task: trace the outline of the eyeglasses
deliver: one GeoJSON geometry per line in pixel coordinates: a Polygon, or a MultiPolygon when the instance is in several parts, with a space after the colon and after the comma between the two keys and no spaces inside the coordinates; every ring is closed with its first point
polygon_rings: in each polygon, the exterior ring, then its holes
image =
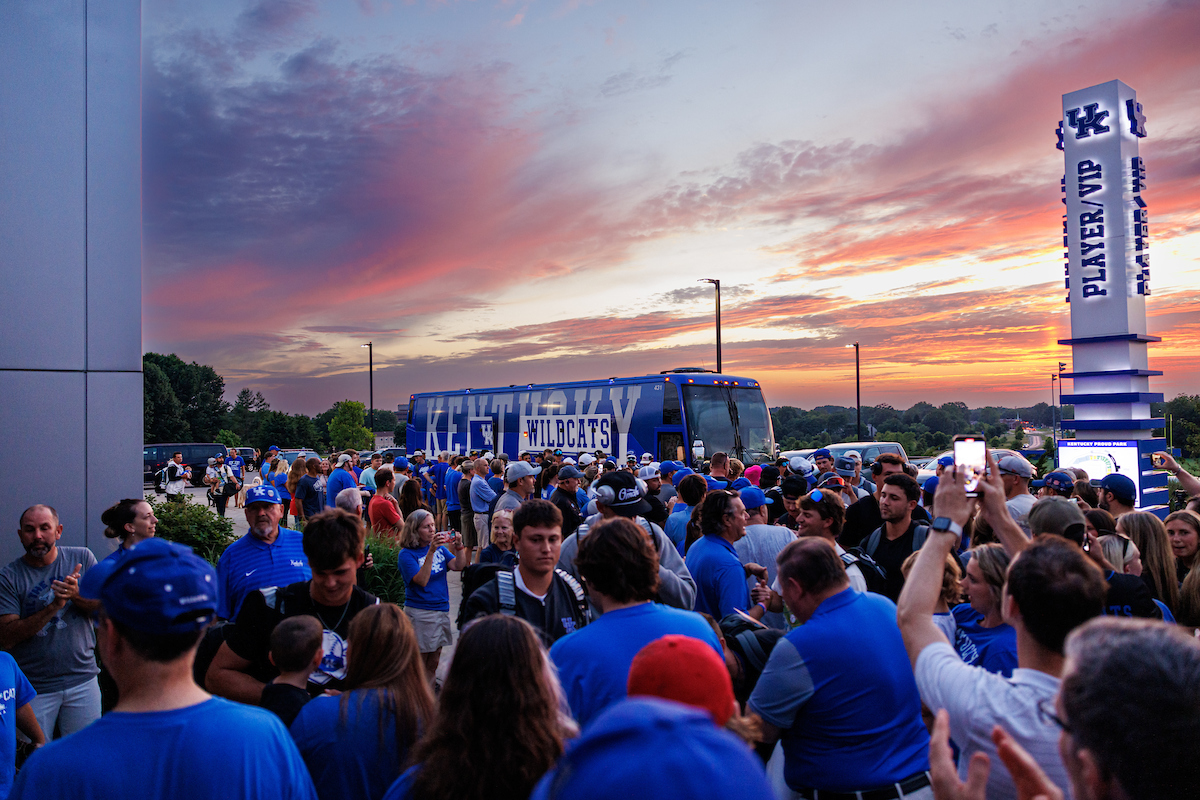
{"type": "Polygon", "coordinates": [[[1061,730],[1069,734],[1074,734],[1070,725],[1058,716],[1056,707],[1052,698],[1047,698],[1038,702],[1037,708],[1040,721],[1044,724],[1053,724],[1061,730]]]}

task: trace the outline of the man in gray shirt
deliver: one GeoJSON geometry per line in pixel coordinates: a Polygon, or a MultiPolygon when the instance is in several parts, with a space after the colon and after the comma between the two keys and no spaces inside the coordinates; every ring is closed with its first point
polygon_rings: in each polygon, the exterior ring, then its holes
{"type": "MultiPolygon", "coordinates": [[[[795,534],[786,527],[767,524],[768,506],[774,502],[758,487],[751,486],[740,490],[739,495],[749,516],[744,536],[733,544],[742,565],[752,563],[766,566],[768,575],[767,586],[774,585],[777,572],[777,556],[788,544],[796,539],[795,534]]],[[[761,620],[764,625],[779,630],[788,630],[783,612],[766,611],[761,620]]],[[[758,585],[757,577],[752,576],[747,579],[751,589],[758,585]]]]}
{"type": "Polygon", "coordinates": [[[0,648],[9,651],[38,693],[31,703],[35,714],[48,739],[56,732],[62,737],[83,728],[101,716],[101,700],[97,677],[99,671],[94,654],[95,636],[90,616],[100,604],[79,597],[78,586],[80,576],[98,562],[87,547],[58,547],[63,528],[54,509],[45,505],[34,505],[20,516],[18,536],[27,554],[0,569],[0,648]]]}
{"type": "Polygon", "coordinates": [[[509,510],[515,511],[523,502],[533,495],[536,485],[536,477],[541,471],[541,467],[535,467],[524,461],[517,461],[509,464],[505,471],[506,490],[500,497],[496,504],[494,511],[509,510]]]}

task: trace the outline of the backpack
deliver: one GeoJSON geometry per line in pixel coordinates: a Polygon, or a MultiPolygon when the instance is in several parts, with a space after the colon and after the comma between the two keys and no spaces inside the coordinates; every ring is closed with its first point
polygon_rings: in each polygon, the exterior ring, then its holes
{"type": "MultiPolygon", "coordinates": [[[[861,548],[854,548],[857,550],[862,550],[865,555],[873,556],[881,542],[883,529],[882,526],[871,533],[861,548]]],[[[919,525],[914,529],[913,552],[919,551],[927,539],[930,529],[930,525],[919,525]]]]}
{"type": "Polygon", "coordinates": [[[743,680],[742,693],[748,697],[762,672],[778,640],[784,636],[783,631],[752,624],[739,614],[730,614],[720,620],[719,625],[727,646],[741,659],[743,667],[743,680]]]}
{"type": "Polygon", "coordinates": [[[164,494],[167,481],[167,467],[164,467],[153,475],[153,487],[156,494],[164,494]]]}
{"type": "MultiPolygon", "coordinates": [[[[516,609],[516,597],[515,578],[512,569],[503,572],[499,572],[496,576],[500,609],[500,613],[509,616],[515,615],[516,609]]],[[[574,594],[579,615],[585,625],[589,618],[587,600],[582,587],[576,579],[564,570],[556,568],[555,573],[565,581],[574,594]]]]}
{"type": "Polygon", "coordinates": [[[456,620],[457,627],[461,630],[465,622],[466,605],[470,597],[475,591],[488,583],[499,573],[505,571],[510,571],[514,568],[497,562],[489,563],[476,563],[468,565],[460,574],[462,587],[460,604],[456,620]]]}
{"type": "Polygon", "coordinates": [[[879,594],[886,594],[886,570],[880,565],[861,547],[857,546],[846,551],[840,557],[847,570],[853,565],[857,565],[864,578],[869,592],[879,594]]]}

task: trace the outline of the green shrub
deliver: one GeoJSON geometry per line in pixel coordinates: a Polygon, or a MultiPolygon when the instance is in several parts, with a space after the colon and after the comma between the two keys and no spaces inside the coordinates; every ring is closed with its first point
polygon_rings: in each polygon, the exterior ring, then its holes
{"type": "Polygon", "coordinates": [[[378,597],[383,601],[390,602],[403,607],[405,602],[405,581],[399,568],[398,559],[401,548],[397,542],[391,539],[378,537],[369,528],[366,544],[374,563],[374,568],[367,570],[363,570],[360,585],[363,589],[378,597]]]}
{"type": "Polygon", "coordinates": [[[149,494],[146,498],[158,520],[156,536],[191,547],[197,554],[215,566],[225,548],[235,540],[232,519],[219,517],[205,506],[198,503],[160,501],[156,495],[149,494]]]}

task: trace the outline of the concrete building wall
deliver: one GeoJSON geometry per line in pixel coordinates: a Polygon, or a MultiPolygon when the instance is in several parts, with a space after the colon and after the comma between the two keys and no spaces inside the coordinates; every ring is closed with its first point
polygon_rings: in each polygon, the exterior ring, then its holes
{"type": "Polygon", "coordinates": [[[142,490],[141,229],[140,0],[15,0],[0,3],[0,275],[5,311],[0,316],[0,472],[0,563],[23,553],[16,535],[20,511],[42,501],[57,508],[64,527],[63,544],[90,546],[100,558],[112,549],[98,515],[120,497],[139,497],[142,490]]]}

